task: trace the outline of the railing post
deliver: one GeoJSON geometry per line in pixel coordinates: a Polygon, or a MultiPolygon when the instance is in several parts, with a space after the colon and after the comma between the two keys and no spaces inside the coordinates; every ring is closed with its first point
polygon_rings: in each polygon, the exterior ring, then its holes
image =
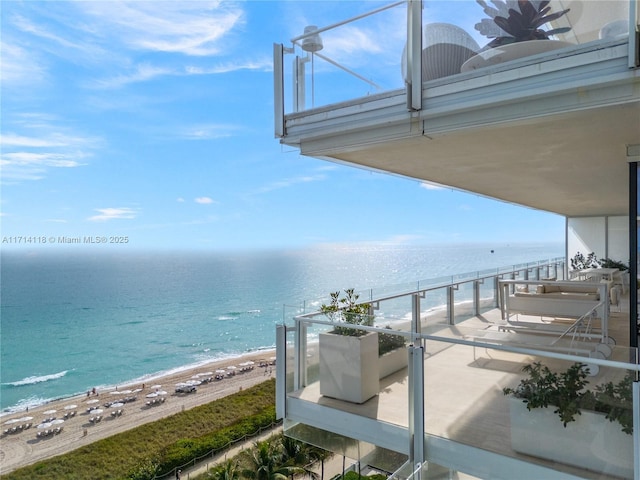
{"type": "Polygon", "coordinates": [[[421,313],[420,306],[421,305],[420,298],[420,294],[415,292],[412,296],[412,323],[411,330],[412,334],[418,336],[421,332],[421,320],[420,311],[421,313]]]}
{"type": "Polygon", "coordinates": [[[282,419],[286,418],[286,350],[286,325],[277,325],[276,328],[276,409],[276,419],[282,419]]]}
{"type": "MultiPolygon", "coordinates": [[[[636,377],[636,381],[632,382],[632,395],[633,413],[633,434],[634,452],[640,452],[640,381],[637,381],[637,375],[636,377]]],[[[636,454],[634,457],[634,480],[640,480],[640,455],[636,454]]]]}
{"type": "Polygon", "coordinates": [[[280,138],[285,135],[284,108],[284,75],[283,66],[284,46],[281,44],[274,44],[273,46],[274,64],[274,122],[275,136],[280,138]]]}
{"type": "Polygon", "coordinates": [[[480,284],[481,284],[480,280],[475,280],[473,283],[473,314],[474,316],[478,316],[480,312],[480,284]]]}
{"type": "Polygon", "coordinates": [[[424,352],[423,347],[412,345],[408,349],[409,360],[408,365],[409,404],[409,459],[414,466],[416,463],[423,464],[425,455],[424,448],[424,436],[425,432],[424,419],[424,352]]]}
{"type": "Polygon", "coordinates": [[[307,385],[306,373],[307,343],[307,323],[298,320],[295,335],[295,367],[294,376],[295,382],[294,389],[298,389],[307,385]]]}
{"type": "Polygon", "coordinates": [[[447,317],[449,325],[454,325],[455,323],[454,319],[455,315],[454,302],[455,301],[454,294],[454,285],[446,286],[447,290],[447,317]]]}
{"type": "Polygon", "coordinates": [[[406,86],[407,96],[407,106],[409,110],[417,111],[422,109],[422,11],[422,0],[409,0],[407,11],[407,46],[406,50],[407,60],[407,82],[406,86]]]}

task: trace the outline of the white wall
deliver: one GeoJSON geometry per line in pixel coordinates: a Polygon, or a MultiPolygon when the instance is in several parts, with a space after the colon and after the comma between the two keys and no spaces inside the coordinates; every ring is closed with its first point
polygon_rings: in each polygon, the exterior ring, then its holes
{"type": "Polygon", "coordinates": [[[626,263],[629,261],[629,248],[628,217],[624,216],[614,217],[576,217],[567,219],[567,255],[568,267],[570,268],[570,259],[579,252],[586,256],[593,251],[598,259],[608,258],[626,263]]]}

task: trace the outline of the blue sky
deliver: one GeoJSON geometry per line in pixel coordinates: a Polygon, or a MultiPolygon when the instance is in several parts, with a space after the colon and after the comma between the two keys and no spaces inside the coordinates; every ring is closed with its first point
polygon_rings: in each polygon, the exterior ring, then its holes
{"type": "MultiPolygon", "coordinates": [[[[108,245],[113,248],[170,249],[294,248],[323,243],[412,243],[562,241],[564,229],[563,218],[413,181],[302,156],[274,139],[272,44],[299,36],[307,24],[328,25],[381,4],[370,2],[343,2],[79,1],[2,1],[1,203],[3,249],[37,248],[38,244],[17,244],[7,237],[127,237],[127,245],[108,245]]],[[[339,44],[353,61],[361,54],[382,55],[389,49],[401,50],[402,36],[395,27],[389,35],[377,35],[374,26],[344,28],[343,34],[327,35],[326,46],[339,44]]],[[[319,88],[312,101],[327,101],[322,92],[334,92],[337,82],[318,65],[315,78],[319,88]]],[[[395,51],[391,68],[377,72],[385,85],[396,89],[402,81],[395,51]]],[[[48,243],[39,248],[67,250],[72,246],[48,243]]],[[[389,18],[401,25],[403,12],[397,9],[389,18]]]]}

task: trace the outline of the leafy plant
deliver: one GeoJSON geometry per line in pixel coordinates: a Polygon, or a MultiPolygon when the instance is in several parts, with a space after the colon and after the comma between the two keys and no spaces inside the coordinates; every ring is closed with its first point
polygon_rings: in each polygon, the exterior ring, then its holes
{"type": "Polygon", "coordinates": [[[594,252],[589,253],[586,258],[581,252],[577,252],[571,260],[570,258],[570,262],[572,270],[581,270],[589,268],[596,268],[600,267],[597,257],[594,252]]]}
{"type": "Polygon", "coordinates": [[[629,373],[618,383],[608,382],[602,385],[596,386],[595,403],[595,409],[605,414],[607,419],[611,421],[616,421],[621,424],[623,432],[631,435],[633,432],[633,413],[631,408],[632,402],[632,377],[629,373]]]}
{"type": "Polygon", "coordinates": [[[523,41],[548,39],[554,35],[568,32],[572,27],[563,27],[545,31],[541,27],[550,22],[558,19],[571,10],[567,9],[550,14],[549,0],[491,0],[493,7],[488,5],[484,0],[476,0],[490,18],[482,20],[474,26],[480,33],[490,38],[495,38],[486,47],[491,48],[523,41]]]}
{"type": "MultiPolygon", "coordinates": [[[[370,304],[366,303],[357,303],[359,296],[352,287],[351,289],[345,289],[345,295],[340,299],[340,291],[330,293],[331,302],[327,305],[323,304],[319,310],[332,321],[341,321],[348,324],[355,325],[373,326],[374,316],[370,314],[370,304]]],[[[335,326],[334,333],[347,336],[362,336],[368,332],[347,327],[335,326]]]]}
{"type": "Polygon", "coordinates": [[[599,263],[600,267],[605,268],[615,268],[623,272],[628,271],[630,267],[626,264],[620,261],[613,260],[608,258],[606,258],[599,261],[599,263]]]}
{"type": "Polygon", "coordinates": [[[581,270],[589,268],[615,268],[621,271],[629,271],[629,266],[623,262],[607,258],[599,260],[594,252],[590,252],[586,257],[580,252],[577,252],[571,260],[570,258],[570,263],[572,270],[581,270]]]}
{"type": "Polygon", "coordinates": [[[581,410],[589,410],[604,413],[607,419],[620,423],[623,433],[632,434],[633,428],[632,398],[631,385],[632,379],[630,373],[617,384],[610,382],[596,386],[593,391],[585,389],[590,382],[586,379],[588,372],[587,364],[575,363],[562,373],[555,373],[538,361],[523,367],[522,371],[528,374],[528,378],[523,378],[515,389],[507,387],[502,390],[505,395],[511,395],[522,400],[527,405],[527,409],[555,407],[554,411],[560,418],[564,426],[575,420],[576,416],[581,414],[581,410]]]}
{"type": "MultiPolygon", "coordinates": [[[[379,349],[379,356],[394,350],[401,347],[405,345],[405,338],[401,335],[394,334],[388,333],[379,333],[378,345],[379,349]]],[[[390,326],[385,328],[390,329],[390,326]]]]}

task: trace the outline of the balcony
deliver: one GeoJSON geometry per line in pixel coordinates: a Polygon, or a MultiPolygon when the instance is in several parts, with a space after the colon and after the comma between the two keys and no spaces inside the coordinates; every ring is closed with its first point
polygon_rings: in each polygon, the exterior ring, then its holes
{"type": "Polygon", "coordinates": [[[308,10],[307,19],[320,18],[316,25],[303,25],[289,45],[274,45],[275,101],[275,132],[281,142],[307,155],[439,184],[570,217],[628,214],[627,161],[640,157],[640,83],[638,71],[638,0],[551,2],[552,12],[569,11],[542,28],[559,31],[548,40],[522,42],[498,48],[485,48],[490,40],[474,27],[489,18],[477,2],[399,2],[389,5],[370,2],[346,2],[329,12],[308,10]],[[544,185],[545,195],[540,195],[537,186],[544,185]],[[457,55],[456,66],[446,62],[457,55]]]}
{"type": "MultiPolygon", "coordinates": [[[[336,323],[318,312],[296,312],[293,324],[278,327],[277,356],[277,408],[285,423],[285,434],[327,449],[399,478],[412,478],[418,471],[423,478],[444,478],[455,473],[463,478],[514,478],[514,472],[518,472],[517,478],[640,478],[640,390],[638,382],[633,382],[633,435],[621,434],[618,428],[604,430],[585,414],[580,416],[583,444],[577,449],[578,461],[569,460],[568,445],[562,446],[562,459],[545,458],[541,453],[523,453],[522,438],[531,437],[544,446],[550,441],[544,432],[534,432],[531,426],[517,427],[519,419],[528,419],[532,412],[516,412],[511,399],[503,393],[503,388],[514,388],[523,377],[522,367],[537,360],[555,371],[563,371],[576,362],[585,363],[590,369],[589,383],[592,387],[609,381],[618,382],[628,374],[637,375],[640,369],[637,349],[628,348],[628,300],[610,312],[606,338],[587,341],[568,336],[561,342],[544,335],[502,336],[500,341],[488,333],[505,324],[504,312],[500,308],[500,281],[542,282],[547,277],[563,278],[564,264],[560,258],[549,262],[541,262],[429,281],[407,290],[406,286],[362,293],[360,297],[375,309],[373,325],[352,327],[358,329],[404,336],[409,346],[406,366],[390,374],[380,374],[379,388],[373,397],[361,403],[338,400],[321,393],[319,335],[334,328],[336,323]],[[599,345],[607,344],[606,354],[600,354],[599,345]],[[620,448],[609,449],[617,441],[622,441],[620,448]]],[[[572,320],[565,319],[563,325],[572,325],[572,320]]]]}

